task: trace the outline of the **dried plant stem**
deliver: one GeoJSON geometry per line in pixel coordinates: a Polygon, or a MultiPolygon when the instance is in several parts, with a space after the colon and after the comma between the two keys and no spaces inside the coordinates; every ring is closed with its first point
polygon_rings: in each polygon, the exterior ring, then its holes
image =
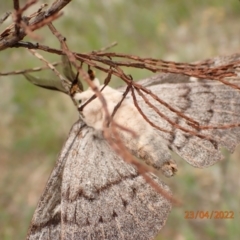
{"type": "Polygon", "coordinates": [[[67,92],[69,92],[70,87],[70,83],[60,74],[52,64],[45,59],[44,60],[43,56],[38,53],[33,49],[29,49],[29,53],[30,52],[40,60],[46,64],[59,78],[61,81],[62,85],[66,91],[67,92]]]}
{"type": "MultiPolygon", "coordinates": [[[[15,75],[23,74],[25,73],[38,72],[44,70],[49,69],[49,66],[48,65],[41,67],[37,67],[28,69],[20,70],[5,72],[0,72],[0,76],[15,75]]],[[[63,64],[60,62],[54,62],[50,64],[53,66],[55,66],[53,67],[63,64]]]]}

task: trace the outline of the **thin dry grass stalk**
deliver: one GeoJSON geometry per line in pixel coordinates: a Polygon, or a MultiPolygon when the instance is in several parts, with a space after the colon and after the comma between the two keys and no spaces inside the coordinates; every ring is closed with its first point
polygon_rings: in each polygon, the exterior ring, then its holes
{"type": "Polygon", "coordinates": [[[4,13],[4,14],[0,19],[0,26],[11,14],[11,12],[8,12],[4,13]]]}
{"type": "MultiPolygon", "coordinates": [[[[49,69],[49,66],[41,66],[43,67],[38,67],[27,69],[22,70],[18,70],[6,72],[0,72],[0,76],[16,75],[28,73],[37,72],[44,70],[49,69]]],[[[60,65],[63,63],[59,62],[54,62],[50,64],[55,67],[60,65]]]]}

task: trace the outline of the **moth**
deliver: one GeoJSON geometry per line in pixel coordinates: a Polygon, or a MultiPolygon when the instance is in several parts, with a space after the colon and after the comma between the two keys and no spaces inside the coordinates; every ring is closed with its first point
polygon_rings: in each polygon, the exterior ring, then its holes
{"type": "MultiPolygon", "coordinates": [[[[164,225],[171,210],[171,202],[155,191],[138,172],[135,167],[127,163],[115,153],[101,134],[102,126],[102,110],[99,101],[95,99],[83,108],[80,119],[73,126],[66,142],[63,147],[35,211],[28,233],[27,239],[72,239],[154,239],[164,225]]],[[[173,164],[170,153],[171,149],[194,167],[202,168],[210,166],[220,161],[223,157],[220,151],[220,147],[225,147],[232,152],[240,140],[240,128],[238,124],[240,120],[240,95],[238,90],[216,81],[198,80],[193,81],[188,77],[177,74],[163,73],[138,82],[179,112],[183,113],[203,126],[210,126],[198,130],[189,124],[180,116],[147,94],[143,97],[136,96],[138,104],[144,113],[152,123],[168,131],[160,131],[155,129],[135,112],[133,99],[130,94],[113,118],[120,123],[128,123],[123,113],[130,114],[130,120],[134,122],[129,126],[134,128],[134,124],[142,124],[147,131],[140,132],[140,137],[133,139],[123,132],[121,138],[131,152],[152,166],[161,170],[167,175],[162,165],[167,162],[173,164]],[[158,111],[163,114],[164,118],[159,117],[158,111]],[[152,105],[146,105],[147,100],[152,105]],[[155,110],[148,106],[155,106],[155,110]],[[140,138],[145,134],[145,139],[140,138]],[[145,154],[140,154],[142,149],[145,154]]],[[[113,108],[122,96],[123,89],[116,90],[109,87],[101,92],[106,100],[109,112],[113,113],[113,108]]],[[[74,96],[80,108],[93,94],[92,90],[88,89],[85,91],[74,96]]],[[[151,179],[160,187],[171,194],[170,189],[155,174],[150,174],[151,179]]],[[[231,61],[231,57],[227,58],[217,58],[212,61],[216,64],[231,61]]],[[[239,85],[236,79],[233,84],[239,85]]],[[[140,129],[136,126],[135,131],[140,129]]],[[[100,88],[99,83],[95,83],[100,88]]]]}

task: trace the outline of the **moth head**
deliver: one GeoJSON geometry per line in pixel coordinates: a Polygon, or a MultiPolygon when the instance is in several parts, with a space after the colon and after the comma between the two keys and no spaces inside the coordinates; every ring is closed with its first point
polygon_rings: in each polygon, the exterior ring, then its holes
{"type": "Polygon", "coordinates": [[[73,97],[73,98],[79,108],[80,104],[81,106],[82,100],[82,93],[75,93],[73,97]]]}
{"type": "Polygon", "coordinates": [[[93,94],[94,93],[90,90],[86,90],[86,91],[79,93],[75,93],[73,97],[73,98],[77,104],[79,108],[81,105],[81,104],[88,100],[93,94]]]}

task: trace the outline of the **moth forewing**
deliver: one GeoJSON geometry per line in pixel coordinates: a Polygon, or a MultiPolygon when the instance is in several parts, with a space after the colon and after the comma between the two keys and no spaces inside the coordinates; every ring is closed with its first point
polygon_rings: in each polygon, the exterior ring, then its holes
{"type": "MultiPolygon", "coordinates": [[[[117,155],[103,138],[98,138],[95,136],[94,129],[84,125],[82,121],[78,121],[73,127],[59,157],[56,165],[49,179],[45,190],[35,211],[33,219],[29,230],[28,239],[120,239],[152,239],[164,225],[171,208],[171,203],[159,194],[152,188],[146,182],[142,176],[140,176],[135,168],[127,163],[117,155]]],[[[168,187],[151,174],[152,179],[162,188],[170,194],[168,187]]]]}
{"type": "Polygon", "coordinates": [[[56,232],[55,239],[60,239],[61,227],[61,198],[62,178],[63,170],[65,166],[66,161],[68,158],[71,151],[69,151],[74,144],[76,138],[80,136],[81,132],[81,128],[77,128],[75,124],[71,130],[68,138],[65,143],[63,147],[53,170],[49,178],[43,193],[41,197],[35,210],[28,233],[27,239],[47,239],[47,236],[53,236],[56,232]]]}

